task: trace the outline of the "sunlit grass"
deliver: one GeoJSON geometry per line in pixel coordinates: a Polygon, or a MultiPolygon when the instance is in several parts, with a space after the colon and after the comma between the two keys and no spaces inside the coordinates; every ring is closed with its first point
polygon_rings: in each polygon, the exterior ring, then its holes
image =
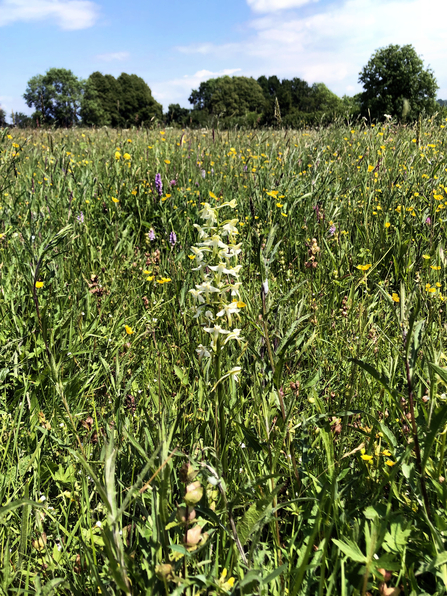
{"type": "Polygon", "coordinates": [[[445,129],[433,119],[418,127],[338,125],[318,130],[294,131],[0,131],[0,317],[1,355],[0,535],[2,592],[77,594],[378,594],[399,585],[405,594],[444,594],[447,585],[445,455],[447,413],[445,345],[447,165],[445,155],[445,129]],[[192,290],[200,281],[196,253],[204,201],[214,208],[234,199],[238,206],[227,216],[237,219],[241,287],[234,322],[244,341],[227,343],[217,368],[198,347],[210,347],[210,334],[195,316],[192,290]],[[241,367],[216,386],[217,377],[241,367]],[[382,569],[391,571],[383,585],[382,569]]]}

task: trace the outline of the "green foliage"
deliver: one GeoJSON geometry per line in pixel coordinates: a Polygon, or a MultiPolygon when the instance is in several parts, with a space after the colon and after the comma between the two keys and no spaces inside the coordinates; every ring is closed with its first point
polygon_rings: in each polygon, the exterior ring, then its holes
{"type": "Polygon", "coordinates": [[[261,114],[264,108],[265,102],[261,88],[255,79],[241,76],[226,76],[206,81],[201,83],[198,90],[192,90],[189,100],[195,110],[203,110],[208,114],[220,118],[228,118],[244,116],[251,112],[261,114]]]}
{"type": "Polygon", "coordinates": [[[120,87],[115,78],[111,75],[104,75],[99,72],[93,72],[86,81],[85,91],[81,108],[81,114],[82,122],[89,126],[110,126],[117,127],[120,125],[119,102],[121,92],[120,87]]]}
{"type": "Polygon", "coordinates": [[[29,116],[21,112],[17,112],[13,113],[12,118],[13,124],[19,128],[25,128],[32,127],[34,123],[33,119],[29,116]]]}
{"type": "Polygon", "coordinates": [[[95,71],[87,81],[82,105],[81,114],[83,123],[89,126],[108,126],[117,127],[148,126],[155,120],[162,119],[162,107],[153,98],[150,89],[143,79],[136,75],[123,73],[116,79],[111,75],[104,75],[95,71]]]}
{"type": "Polygon", "coordinates": [[[190,116],[190,112],[187,108],[183,108],[178,104],[170,104],[168,107],[168,111],[166,115],[166,120],[167,124],[176,124],[181,126],[185,126],[189,120],[190,116]]]}
{"type": "MultiPolygon", "coordinates": [[[[4,594],[223,594],[319,596],[385,594],[400,586],[400,594],[445,596],[447,583],[446,394],[446,234],[447,176],[443,151],[446,127],[432,118],[413,125],[338,124],[320,128],[239,131],[201,130],[118,130],[0,130],[0,495],[0,587],[4,594]],[[215,370],[196,350],[210,339],[193,312],[193,289],[204,272],[197,271],[202,202],[215,209],[234,199],[237,204],[237,241],[241,302],[233,319],[243,340],[226,344],[215,370]],[[165,191],[160,197],[153,183],[158,172],[165,191]],[[240,366],[238,383],[229,372],[240,366]],[[173,230],[178,238],[174,245],[168,240],[173,230]]],[[[321,95],[330,107],[332,98],[320,88],[321,95]]]]}
{"type": "Polygon", "coordinates": [[[262,120],[262,124],[273,125],[278,124],[278,120],[275,114],[275,104],[278,103],[282,124],[291,128],[298,128],[308,125],[320,123],[327,123],[333,121],[338,117],[348,113],[352,115],[353,111],[350,104],[341,100],[322,83],[316,83],[311,86],[305,81],[298,78],[280,80],[275,76],[267,77],[261,76],[258,80],[266,99],[266,106],[262,120]]]}
{"type": "Polygon", "coordinates": [[[153,97],[150,89],[146,82],[135,74],[130,74],[122,73],[117,79],[117,83],[120,91],[119,106],[119,121],[121,126],[129,127],[132,126],[149,126],[153,121],[161,120],[162,116],[162,107],[153,97]]]}
{"type": "Polygon", "coordinates": [[[7,126],[6,117],[6,112],[0,106],[0,126],[3,127],[7,126]]]}
{"type": "Polygon", "coordinates": [[[417,54],[413,46],[409,45],[400,46],[396,45],[390,45],[376,51],[359,75],[359,81],[363,84],[364,90],[360,97],[361,107],[364,117],[369,115],[374,119],[382,120],[386,114],[400,120],[414,120],[421,114],[431,115],[436,109],[436,93],[438,86],[433,72],[430,68],[424,69],[423,61],[417,54]]]}
{"type": "Polygon", "coordinates": [[[80,80],[69,70],[61,68],[51,68],[43,75],[37,75],[31,78],[28,82],[27,88],[23,96],[27,105],[35,109],[33,119],[41,125],[46,124],[66,127],[75,125],[79,119],[84,82],[80,80]]]}

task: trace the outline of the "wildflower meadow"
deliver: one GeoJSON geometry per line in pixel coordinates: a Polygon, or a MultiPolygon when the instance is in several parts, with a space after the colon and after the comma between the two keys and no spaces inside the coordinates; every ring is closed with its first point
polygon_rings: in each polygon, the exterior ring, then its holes
{"type": "Polygon", "coordinates": [[[243,594],[306,596],[446,595],[447,589],[446,441],[447,435],[446,231],[447,195],[446,124],[434,117],[411,125],[354,123],[301,130],[75,129],[0,129],[0,589],[2,594],[206,595],[243,594]]]}

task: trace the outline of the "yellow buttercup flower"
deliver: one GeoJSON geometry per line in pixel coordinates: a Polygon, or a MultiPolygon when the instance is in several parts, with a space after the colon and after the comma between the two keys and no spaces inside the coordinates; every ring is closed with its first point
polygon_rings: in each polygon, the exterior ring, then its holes
{"type": "Polygon", "coordinates": [[[387,466],[392,467],[397,463],[391,460],[387,460],[385,463],[387,466]]]}
{"type": "Polygon", "coordinates": [[[40,281],[36,281],[35,283],[35,287],[38,288],[38,289],[43,287],[44,286],[44,282],[40,281]]]}
{"type": "Polygon", "coordinates": [[[373,460],[373,456],[365,454],[363,455],[361,455],[361,459],[367,462],[369,462],[373,460]]]}
{"type": "Polygon", "coordinates": [[[388,228],[392,225],[388,222],[385,223],[385,228],[388,228]]]}
{"type": "Polygon", "coordinates": [[[113,197],[112,196],[112,201],[115,203],[119,203],[119,200],[117,198],[113,197]]]}
{"type": "Polygon", "coordinates": [[[370,264],[367,264],[363,265],[358,265],[356,268],[362,271],[366,271],[370,269],[372,265],[370,264]]]}
{"type": "Polygon", "coordinates": [[[401,302],[400,301],[400,299],[397,293],[393,293],[392,296],[392,300],[397,303],[401,302]]]}
{"type": "Polygon", "coordinates": [[[123,156],[125,160],[129,160],[131,159],[131,155],[127,153],[123,153],[125,154],[123,156]]]}
{"type": "Polygon", "coordinates": [[[134,331],[130,326],[126,325],[125,326],[125,330],[128,335],[130,335],[134,333],[134,331]]]}

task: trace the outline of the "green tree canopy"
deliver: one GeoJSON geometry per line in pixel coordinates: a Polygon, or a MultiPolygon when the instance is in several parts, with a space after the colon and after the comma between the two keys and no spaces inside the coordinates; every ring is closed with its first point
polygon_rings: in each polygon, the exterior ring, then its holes
{"type": "Polygon", "coordinates": [[[263,123],[269,125],[278,123],[278,117],[276,103],[279,107],[282,123],[288,126],[299,126],[303,124],[310,124],[320,119],[323,115],[328,119],[341,112],[344,104],[342,100],[322,83],[316,83],[311,86],[305,81],[299,78],[279,80],[276,76],[266,77],[262,76],[257,80],[263,91],[266,101],[263,123]]]}
{"type": "Polygon", "coordinates": [[[121,93],[120,87],[116,79],[111,75],[105,75],[96,71],[90,75],[86,82],[85,90],[81,108],[81,116],[83,123],[92,126],[109,126],[116,127],[120,125],[119,108],[119,100],[121,93]]]}
{"type": "Polygon", "coordinates": [[[226,76],[206,81],[201,83],[198,90],[192,90],[189,100],[195,110],[205,110],[208,114],[223,117],[243,116],[253,112],[261,114],[265,105],[265,101],[262,89],[255,79],[241,76],[231,77],[226,76]]]}
{"type": "Polygon", "coordinates": [[[32,127],[33,125],[33,119],[29,116],[21,112],[15,112],[12,117],[13,124],[17,127],[19,128],[23,128],[32,127]]]}
{"type": "Polygon", "coordinates": [[[128,127],[134,125],[139,126],[144,123],[148,124],[154,119],[161,119],[163,114],[162,107],[152,96],[151,90],[145,81],[140,77],[134,74],[123,73],[116,79],[120,89],[119,108],[120,125],[128,127]]]}
{"type": "Polygon", "coordinates": [[[6,119],[6,112],[0,106],[0,127],[4,127],[7,126],[6,119]]]}
{"type": "Polygon", "coordinates": [[[116,79],[111,75],[104,75],[99,72],[93,72],[86,82],[85,91],[81,112],[83,122],[88,125],[96,126],[129,127],[133,125],[139,126],[143,124],[149,124],[153,119],[162,119],[162,107],[153,97],[149,87],[142,78],[134,74],[123,73],[116,79]]]}
{"type": "Polygon", "coordinates": [[[166,115],[166,119],[169,124],[173,123],[185,126],[190,116],[190,110],[182,107],[178,104],[170,104],[168,107],[168,111],[166,115]]]}
{"type": "Polygon", "coordinates": [[[362,111],[365,116],[369,112],[372,118],[382,119],[386,113],[400,119],[404,116],[413,119],[423,112],[430,115],[436,108],[436,93],[438,86],[433,72],[430,68],[424,69],[423,61],[417,54],[412,45],[390,45],[376,51],[359,74],[359,81],[363,84],[364,90],[360,98],[362,111]]]}
{"type": "Polygon", "coordinates": [[[54,124],[58,126],[72,126],[78,122],[84,85],[84,81],[78,79],[71,70],[60,68],[51,68],[43,75],[36,75],[29,80],[26,91],[23,96],[28,107],[34,107],[35,111],[33,117],[42,124],[54,124]]]}

